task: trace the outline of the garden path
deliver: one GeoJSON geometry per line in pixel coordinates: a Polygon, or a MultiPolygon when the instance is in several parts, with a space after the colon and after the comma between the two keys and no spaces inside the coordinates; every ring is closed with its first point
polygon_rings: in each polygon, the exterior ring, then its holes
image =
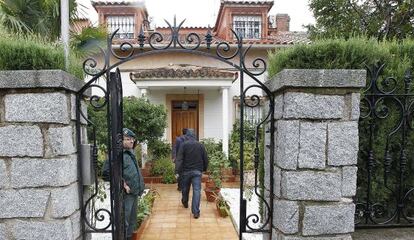
{"type": "Polygon", "coordinates": [[[151,186],[159,192],[160,196],[155,200],[153,210],[148,222],[145,227],[142,238],[144,240],[193,239],[201,240],[205,239],[214,240],[237,240],[238,238],[230,217],[225,218],[221,218],[218,214],[214,203],[207,202],[204,192],[202,192],[200,211],[201,210],[200,218],[194,219],[191,213],[191,200],[189,208],[184,209],[180,201],[181,197],[181,193],[176,190],[177,184],[152,184],[151,186]]]}

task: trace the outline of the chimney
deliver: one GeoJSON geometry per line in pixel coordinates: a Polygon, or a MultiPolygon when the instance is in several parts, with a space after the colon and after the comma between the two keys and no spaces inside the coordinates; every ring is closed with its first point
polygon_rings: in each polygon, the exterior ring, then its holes
{"type": "Polygon", "coordinates": [[[276,17],[276,23],[277,31],[280,32],[285,32],[289,31],[289,26],[290,18],[288,14],[277,14],[276,17]]]}

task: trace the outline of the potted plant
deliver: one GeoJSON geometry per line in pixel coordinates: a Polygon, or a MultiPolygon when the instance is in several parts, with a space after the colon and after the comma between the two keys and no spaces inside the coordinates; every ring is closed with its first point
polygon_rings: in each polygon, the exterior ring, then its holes
{"type": "Polygon", "coordinates": [[[214,202],[215,199],[214,194],[219,194],[222,183],[221,175],[221,171],[223,163],[222,158],[220,154],[215,154],[215,153],[210,156],[208,171],[209,179],[206,183],[205,190],[206,197],[208,202],[214,202]]]}

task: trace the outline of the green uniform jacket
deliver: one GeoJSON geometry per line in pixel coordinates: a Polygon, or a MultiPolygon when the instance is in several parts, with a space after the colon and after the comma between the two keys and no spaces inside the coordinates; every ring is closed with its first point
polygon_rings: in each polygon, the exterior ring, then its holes
{"type": "Polygon", "coordinates": [[[139,168],[138,167],[136,159],[134,153],[129,150],[124,150],[123,155],[123,178],[127,185],[129,186],[131,190],[130,194],[138,195],[142,195],[144,188],[145,187],[143,178],[139,168]]]}

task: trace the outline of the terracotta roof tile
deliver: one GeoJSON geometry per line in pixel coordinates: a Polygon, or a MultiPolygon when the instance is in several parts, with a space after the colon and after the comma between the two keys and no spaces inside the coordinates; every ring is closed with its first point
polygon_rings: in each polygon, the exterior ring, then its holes
{"type": "Polygon", "coordinates": [[[166,67],[144,70],[135,71],[130,73],[130,78],[132,81],[136,81],[148,79],[161,79],[181,78],[179,79],[188,78],[218,78],[222,79],[223,78],[230,79],[234,80],[237,76],[236,72],[222,70],[215,68],[209,67],[205,67],[183,64],[178,65],[171,65],[166,67]]]}
{"type": "Polygon", "coordinates": [[[91,1],[91,2],[93,6],[98,5],[131,5],[138,4],[144,6],[145,2],[146,1],[140,0],[101,0],[99,1],[91,1]]]}
{"type": "Polygon", "coordinates": [[[238,4],[273,4],[274,2],[274,0],[221,0],[221,3],[225,3],[238,4]]]}

